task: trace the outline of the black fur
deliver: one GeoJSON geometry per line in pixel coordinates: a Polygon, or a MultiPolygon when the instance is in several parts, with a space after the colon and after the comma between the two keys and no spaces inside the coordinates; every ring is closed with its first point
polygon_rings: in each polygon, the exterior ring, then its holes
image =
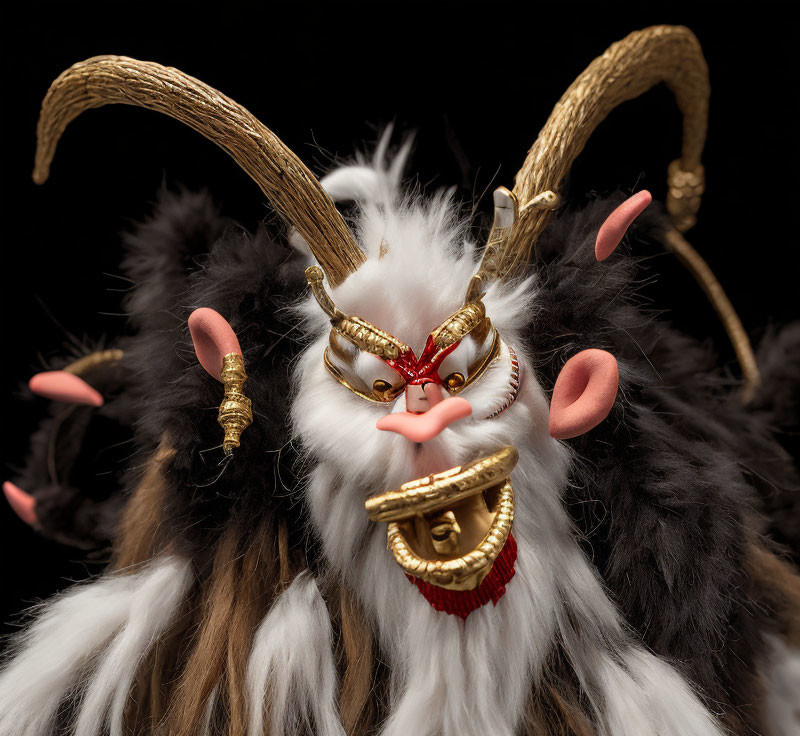
{"type": "MultiPolygon", "coordinates": [[[[774,627],[770,605],[747,577],[744,559],[748,540],[766,533],[798,554],[800,547],[800,480],[790,456],[773,437],[771,426],[796,432],[800,330],[796,325],[763,344],[761,359],[766,384],[750,409],[738,402],[736,382],[720,374],[708,349],[685,337],[647,311],[636,294],[643,270],[624,244],[608,261],[598,265],[593,256],[594,237],[603,220],[621,198],[594,201],[580,212],[568,211],[553,221],[539,243],[540,302],[528,334],[541,382],[550,389],[566,359],[585,347],[606,348],[618,358],[621,388],[610,417],[593,431],[570,442],[578,459],[566,502],[590,555],[627,620],[653,650],[674,660],[714,704],[739,712],[744,721],[762,634],[774,627]]],[[[225,524],[234,523],[246,533],[255,520],[274,513],[287,519],[296,545],[305,535],[294,452],[288,435],[289,365],[301,348],[288,307],[304,290],[302,273],[287,247],[272,242],[264,228],[252,235],[222,219],[205,195],[163,193],[155,217],[129,236],[125,272],[138,284],[126,303],[135,334],[121,340],[128,383],[118,405],[135,418],[136,453],[126,485],[133,486],[143,461],[166,436],[177,453],[168,468],[168,519],[161,532],[201,559],[225,524]],[[198,366],[185,323],[192,309],[211,306],[229,320],[241,341],[249,377],[246,388],[255,408],[255,418],[229,464],[222,463],[221,430],[216,421],[222,386],[198,366]]],[[[644,215],[635,230],[641,248],[659,247],[663,219],[657,212],[644,215]]]]}
{"type": "MultiPolygon", "coordinates": [[[[32,435],[25,465],[11,480],[35,498],[39,532],[52,539],[91,552],[92,556],[101,556],[106,552],[115,534],[117,521],[124,501],[120,488],[125,466],[131,452],[132,422],[131,406],[119,398],[129,382],[124,370],[120,365],[105,365],[93,369],[81,376],[105,397],[105,404],[99,408],[50,402],[46,415],[32,435]]],[[[50,370],[59,370],[74,360],[94,350],[102,350],[108,346],[100,344],[92,347],[82,345],[68,355],[52,361],[45,367],[50,370]]],[[[40,406],[45,400],[35,397],[27,388],[24,393],[33,406],[40,406]]]]}
{"type": "MultiPolygon", "coordinates": [[[[767,530],[798,552],[797,526],[773,524],[757,514],[770,506],[769,497],[779,496],[788,519],[800,520],[800,484],[795,466],[773,437],[766,422],[772,414],[764,397],[761,413],[742,407],[735,383],[717,371],[710,351],[654,317],[635,295],[642,268],[624,245],[606,262],[596,263],[593,244],[600,224],[620,199],[592,201],[582,212],[567,212],[550,226],[541,241],[537,270],[543,280],[540,307],[529,334],[542,384],[551,388],[567,357],[589,347],[608,349],[619,361],[621,386],[612,413],[598,428],[569,442],[579,458],[566,502],[584,538],[586,548],[627,619],[655,652],[673,658],[712,701],[744,711],[753,698],[751,677],[762,646],[761,634],[773,628],[772,612],[757,599],[746,576],[744,558],[748,539],[767,530]]],[[[798,391],[798,366],[777,359],[767,378],[781,383],[772,390],[777,411],[785,394],[798,391]]],[[[644,216],[635,231],[636,238],[658,242],[664,220],[656,213],[644,216]]]]}
{"type": "Polygon", "coordinates": [[[191,554],[200,557],[228,521],[251,529],[253,520],[280,509],[294,531],[300,528],[293,455],[287,419],[289,404],[289,364],[299,348],[296,334],[286,308],[304,286],[301,268],[290,260],[294,252],[273,242],[263,228],[253,235],[219,217],[207,196],[187,193],[175,195],[164,192],[159,200],[157,216],[126,239],[131,252],[122,267],[138,285],[125,304],[138,334],[124,341],[125,365],[134,380],[128,395],[140,405],[135,429],[140,460],[148,456],[165,436],[177,453],[168,466],[168,523],[163,527],[166,535],[178,533],[191,554]],[[254,405],[254,423],[246,429],[231,459],[226,461],[221,447],[222,431],[216,419],[223,387],[198,365],[187,326],[188,315],[198,307],[214,308],[230,322],[240,341],[249,378],[244,388],[254,405]]]}

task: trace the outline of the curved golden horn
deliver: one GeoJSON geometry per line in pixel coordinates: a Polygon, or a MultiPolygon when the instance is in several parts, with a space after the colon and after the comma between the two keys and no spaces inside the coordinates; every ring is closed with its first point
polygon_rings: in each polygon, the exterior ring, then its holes
{"type": "Polygon", "coordinates": [[[122,360],[124,354],[121,349],[108,349],[106,350],[96,351],[79,358],[62,368],[64,372],[73,374],[81,377],[99,367],[105,367],[117,364],[122,360]]]}
{"type": "Polygon", "coordinates": [[[698,40],[688,28],[673,26],[655,26],[631,34],[608,48],[606,52],[594,60],[561,97],[529,152],[522,167],[516,176],[513,192],[519,202],[520,214],[499,258],[498,270],[502,276],[511,275],[527,262],[538,238],[549,220],[551,207],[526,206],[547,191],[557,192],[563,179],[595,129],[616,106],[642,94],[663,81],[673,93],[683,116],[683,141],[681,158],[672,164],[669,171],[670,190],[666,205],[678,229],[684,231],[693,225],[702,194],[703,170],[700,160],[706,136],[709,91],[708,70],[698,40]]]}
{"type": "Polygon", "coordinates": [[[667,233],[666,242],[703,288],[722,322],[735,349],[745,380],[742,398],[748,401],[761,381],[750,341],[730,301],[704,260],[681,235],[695,224],[705,183],[701,156],[706,137],[710,89],[707,66],[698,40],[688,28],[680,26],[654,26],[630,34],[594,60],[567,90],[556,105],[516,176],[513,194],[519,204],[519,216],[501,246],[495,245],[495,262],[481,271],[493,271],[500,279],[512,276],[527,263],[538,238],[547,225],[560,184],[595,129],[617,106],[646,92],[663,81],[674,95],[683,117],[682,156],[669,165],[667,175],[668,189],[666,203],[674,228],[667,233]],[[544,199],[552,206],[542,206],[538,203],[544,199]]]}
{"type": "Polygon", "coordinates": [[[43,102],[37,130],[37,147],[33,179],[39,185],[47,179],[57,143],[69,122],[88,109],[114,103],[134,105],[164,113],[186,124],[225,150],[253,179],[284,221],[297,229],[306,241],[333,285],[339,284],[365,260],[345,222],[312,173],[285,144],[243,107],[211,87],[175,69],[120,56],[98,56],[76,64],[65,71],[53,82],[43,102]]]}

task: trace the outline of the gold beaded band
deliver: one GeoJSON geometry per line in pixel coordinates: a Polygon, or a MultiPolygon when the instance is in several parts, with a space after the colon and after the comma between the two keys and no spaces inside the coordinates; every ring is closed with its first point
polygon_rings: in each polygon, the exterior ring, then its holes
{"type": "Polygon", "coordinates": [[[226,454],[230,454],[234,448],[239,447],[241,434],[253,421],[251,400],[243,394],[243,385],[247,378],[242,355],[238,353],[229,353],[224,356],[220,378],[225,390],[223,400],[219,408],[218,421],[224,431],[223,448],[226,454]]]}

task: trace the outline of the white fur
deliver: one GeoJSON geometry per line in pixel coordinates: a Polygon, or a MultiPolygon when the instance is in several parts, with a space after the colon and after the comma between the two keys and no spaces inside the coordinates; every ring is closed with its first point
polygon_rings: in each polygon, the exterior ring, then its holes
{"type": "Polygon", "coordinates": [[[216,707],[217,706],[219,685],[218,683],[213,689],[209,697],[205,706],[201,728],[201,732],[202,736],[212,736],[212,725],[216,707]]]}
{"type": "Polygon", "coordinates": [[[76,736],[100,733],[104,725],[108,725],[110,736],[122,736],[124,727],[123,717],[133,679],[139,663],[174,617],[187,591],[191,578],[189,562],[178,558],[169,558],[156,566],[143,580],[133,599],[127,622],[108,647],[86,688],[74,730],[76,736]]]}
{"type": "Polygon", "coordinates": [[[259,736],[263,733],[265,696],[268,701],[268,733],[288,736],[310,731],[313,722],[317,736],[344,736],[336,700],[336,673],[332,653],[332,635],[329,615],[314,578],[307,571],[299,575],[281,595],[257,630],[247,669],[247,682],[249,705],[249,736],[259,736]]]}
{"type": "Polygon", "coordinates": [[[768,690],[767,705],[767,718],[770,728],[768,736],[800,736],[800,649],[788,646],[784,641],[774,636],[766,637],[767,653],[763,669],[768,690]]]}
{"type": "MultiPolygon", "coordinates": [[[[395,192],[396,186],[411,150],[412,139],[410,137],[393,158],[390,165],[386,165],[386,152],[391,139],[392,129],[390,124],[381,137],[371,161],[367,161],[365,156],[357,156],[357,165],[336,168],[320,180],[322,188],[334,202],[366,201],[374,199],[377,192],[384,198],[391,198],[395,192]]],[[[310,249],[301,235],[293,227],[289,234],[289,241],[292,246],[305,255],[309,263],[313,260],[310,249]]]]}
{"type": "MultiPolygon", "coordinates": [[[[160,603],[154,595],[172,585],[184,586],[186,563],[172,557],[155,561],[137,573],[108,576],[92,583],[76,587],[43,606],[35,623],[18,638],[14,657],[5,665],[0,678],[0,732],[5,736],[43,736],[51,733],[59,704],[80,682],[80,673],[91,657],[98,654],[118,629],[130,621],[140,595],[146,595],[152,610],[150,616],[158,619],[160,603]]],[[[123,678],[127,677],[131,660],[143,643],[139,637],[133,642],[133,632],[126,638],[126,629],[120,634],[129,646],[113,648],[113,655],[123,655],[123,662],[109,662],[109,671],[123,678]]],[[[110,689],[96,706],[92,720],[94,731],[80,730],[80,736],[90,736],[96,732],[112,694],[114,713],[118,715],[118,682],[109,682],[110,689]]],[[[146,623],[135,627],[140,634],[146,623]]]]}
{"type": "MultiPolygon", "coordinates": [[[[566,447],[548,436],[548,403],[531,367],[520,332],[535,307],[536,283],[492,284],[484,300],[488,314],[506,344],[515,347],[524,373],[518,400],[495,419],[483,419],[505,398],[510,370],[506,349],[481,379],[460,392],[473,406],[473,416],[449,427],[431,441],[417,446],[397,434],[377,430],[374,423],[387,412],[406,409],[402,395],[390,406],[370,403],[352,394],[326,373],[321,360],[330,324],[313,299],[301,306],[311,343],[297,364],[298,391],[293,407],[294,429],[313,462],[306,491],[312,522],[321,539],[325,555],[358,594],[370,617],[377,622],[380,646],[392,669],[390,714],[382,732],[387,736],[464,736],[489,733],[503,736],[517,733],[525,703],[552,649],[560,640],[592,705],[599,732],[612,736],[693,736],[720,734],[719,726],[677,672],[634,642],[578,544],[561,500],[571,459],[566,447]],[[472,613],[465,622],[434,610],[405,577],[386,549],[386,526],[368,522],[363,505],[366,497],[409,480],[487,455],[508,443],[517,446],[521,457],[512,477],[516,500],[514,531],[518,544],[517,572],[497,606],[487,605],[472,613]]],[[[475,253],[447,196],[437,195],[427,204],[403,196],[391,172],[381,162],[374,166],[380,181],[371,194],[360,193],[360,213],[355,232],[368,260],[331,294],[340,310],[361,316],[411,346],[418,355],[430,331],[462,304],[467,285],[476,268],[475,253]],[[389,244],[389,252],[380,258],[381,241],[389,244]]],[[[335,175],[342,188],[350,170],[354,187],[364,185],[363,172],[345,169],[335,175]]]]}
{"type": "MultiPolygon", "coordinates": [[[[391,669],[389,715],[381,731],[386,736],[510,736],[517,733],[527,698],[537,685],[546,659],[560,643],[591,705],[598,731],[605,736],[718,736],[721,729],[676,670],[635,643],[580,548],[561,500],[572,459],[566,447],[549,436],[547,398],[535,375],[520,332],[536,306],[536,280],[491,286],[483,301],[504,342],[516,349],[524,379],[516,402],[495,419],[484,419],[504,401],[510,374],[507,346],[481,379],[460,392],[473,406],[473,414],[421,446],[374,427],[381,415],[406,408],[402,394],[391,406],[366,402],[335,382],[322,365],[329,326],[326,316],[310,298],[300,307],[310,344],[297,363],[297,392],[292,408],[293,424],[310,464],[306,492],[312,522],[328,562],[356,592],[370,619],[377,622],[378,644],[391,669]],[[369,523],[363,505],[368,496],[415,478],[476,459],[508,444],[517,446],[521,458],[512,476],[516,497],[514,531],[518,546],[516,573],[499,604],[482,606],[465,620],[436,612],[407,580],[386,549],[386,525],[369,523]]],[[[135,574],[110,576],[67,593],[45,607],[37,622],[20,638],[19,651],[0,674],[0,732],[5,736],[40,736],[51,732],[59,703],[76,688],[86,686],[75,732],[89,736],[107,727],[117,736],[136,664],[167,625],[184,596],[190,575],[185,561],[157,560],[135,574]],[[94,656],[93,675],[86,685],[79,676],[94,656]]],[[[408,146],[390,166],[385,165],[386,136],[368,172],[366,161],[330,174],[325,183],[334,196],[357,199],[361,211],[355,232],[368,261],[332,293],[340,309],[362,316],[407,343],[419,354],[430,331],[462,304],[466,287],[476,268],[475,249],[447,195],[436,195],[426,204],[401,194],[397,183],[408,146]]],[[[247,669],[250,735],[259,736],[266,720],[269,733],[289,735],[313,728],[320,736],[343,736],[336,700],[337,687],[330,617],[313,576],[306,571],[282,593],[257,630],[247,669]]],[[[366,381],[375,370],[366,364],[366,381]]]]}

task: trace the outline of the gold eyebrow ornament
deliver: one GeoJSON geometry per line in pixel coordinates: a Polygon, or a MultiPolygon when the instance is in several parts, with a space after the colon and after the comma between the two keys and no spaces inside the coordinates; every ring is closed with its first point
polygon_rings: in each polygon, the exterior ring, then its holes
{"type": "Polygon", "coordinates": [[[382,359],[394,360],[398,358],[400,354],[411,349],[399,340],[359,317],[346,315],[337,308],[323,286],[324,275],[322,269],[317,266],[311,266],[305,270],[306,278],[318,303],[330,318],[333,327],[337,333],[361,350],[371,353],[382,359]]]}
{"type": "MultiPolygon", "coordinates": [[[[306,278],[318,303],[329,317],[333,328],[337,333],[361,350],[371,353],[385,360],[396,360],[401,354],[411,349],[406,344],[360,317],[347,315],[337,308],[323,285],[324,273],[319,266],[311,266],[305,270],[306,278]]],[[[444,349],[460,341],[474,330],[480,327],[480,333],[484,338],[492,326],[486,315],[484,306],[479,295],[476,300],[465,304],[441,323],[431,334],[437,348],[444,349]]]]}

